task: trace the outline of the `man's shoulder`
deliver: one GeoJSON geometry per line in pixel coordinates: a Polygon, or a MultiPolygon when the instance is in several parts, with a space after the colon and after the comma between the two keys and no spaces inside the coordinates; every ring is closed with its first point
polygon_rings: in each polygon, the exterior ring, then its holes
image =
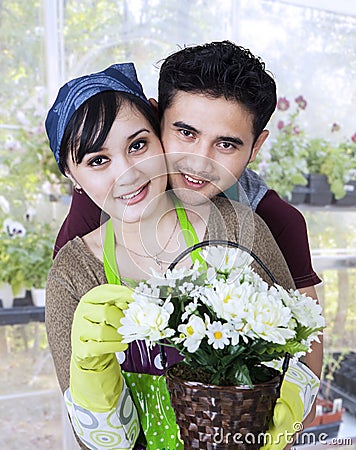
{"type": "Polygon", "coordinates": [[[257,214],[268,224],[274,223],[276,227],[278,223],[280,226],[284,226],[288,223],[292,223],[294,227],[297,226],[301,226],[305,227],[305,220],[303,214],[294,206],[283,199],[273,190],[269,189],[264,196],[260,202],[256,210],[257,214]]]}

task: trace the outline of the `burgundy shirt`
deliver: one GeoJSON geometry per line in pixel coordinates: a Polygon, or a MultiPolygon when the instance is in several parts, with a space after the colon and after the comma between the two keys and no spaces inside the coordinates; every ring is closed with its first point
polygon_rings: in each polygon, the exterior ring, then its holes
{"type": "MultiPolygon", "coordinates": [[[[296,208],[280,198],[278,194],[272,190],[268,190],[256,208],[256,212],[265,222],[269,228],[284,256],[289,268],[297,288],[312,286],[321,282],[320,279],[313,269],[311,259],[306,223],[304,217],[296,208]]],[[[102,222],[104,218],[100,209],[84,192],[80,194],[73,190],[73,195],[70,210],[62,225],[56,240],[54,252],[54,258],[60,249],[70,240],[77,236],[81,237],[97,228],[102,222]]]]}

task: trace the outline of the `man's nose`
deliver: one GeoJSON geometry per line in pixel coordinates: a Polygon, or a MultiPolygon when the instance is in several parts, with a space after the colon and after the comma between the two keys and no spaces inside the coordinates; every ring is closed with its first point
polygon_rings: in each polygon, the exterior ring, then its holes
{"type": "Polygon", "coordinates": [[[215,162],[213,158],[213,154],[212,150],[208,144],[200,143],[194,147],[194,151],[189,156],[188,164],[194,171],[199,172],[207,172],[209,173],[213,171],[215,164],[215,162]]]}

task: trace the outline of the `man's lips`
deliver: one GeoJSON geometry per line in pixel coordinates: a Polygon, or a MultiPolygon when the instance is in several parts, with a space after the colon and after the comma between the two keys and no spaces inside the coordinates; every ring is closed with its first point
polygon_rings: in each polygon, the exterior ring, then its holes
{"type": "Polygon", "coordinates": [[[182,172],[180,173],[184,181],[184,183],[190,187],[199,188],[201,188],[209,183],[210,183],[210,181],[202,178],[190,175],[191,174],[183,173],[182,172]]]}

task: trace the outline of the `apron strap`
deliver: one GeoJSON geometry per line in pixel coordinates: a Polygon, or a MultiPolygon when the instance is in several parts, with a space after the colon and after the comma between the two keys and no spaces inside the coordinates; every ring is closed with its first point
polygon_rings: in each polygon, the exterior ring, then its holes
{"type": "MultiPolygon", "coordinates": [[[[104,245],[103,256],[105,274],[109,284],[116,284],[121,285],[121,281],[117,263],[115,245],[115,236],[111,218],[107,221],[104,245]]],[[[192,225],[189,221],[185,210],[180,200],[175,195],[171,195],[175,208],[178,219],[187,247],[191,247],[199,242],[196,232],[192,225]]],[[[190,255],[193,263],[197,260],[204,266],[205,262],[200,254],[200,249],[193,250],[190,255]]]]}
{"type": "Polygon", "coordinates": [[[121,285],[121,281],[118,269],[115,247],[115,237],[111,217],[107,222],[105,238],[103,255],[104,267],[106,277],[109,284],[116,284],[121,285]]]}
{"type": "MultiPolygon", "coordinates": [[[[180,223],[180,226],[184,236],[185,242],[188,248],[194,245],[199,243],[198,237],[195,230],[192,225],[188,219],[186,212],[180,200],[173,194],[171,197],[175,207],[177,216],[180,223]]],[[[195,249],[197,250],[192,251],[190,255],[194,265],[197,259],[201,264],[205,266],[206,264],[204,260],[200,254],[200,249],[195,249]]]]}

